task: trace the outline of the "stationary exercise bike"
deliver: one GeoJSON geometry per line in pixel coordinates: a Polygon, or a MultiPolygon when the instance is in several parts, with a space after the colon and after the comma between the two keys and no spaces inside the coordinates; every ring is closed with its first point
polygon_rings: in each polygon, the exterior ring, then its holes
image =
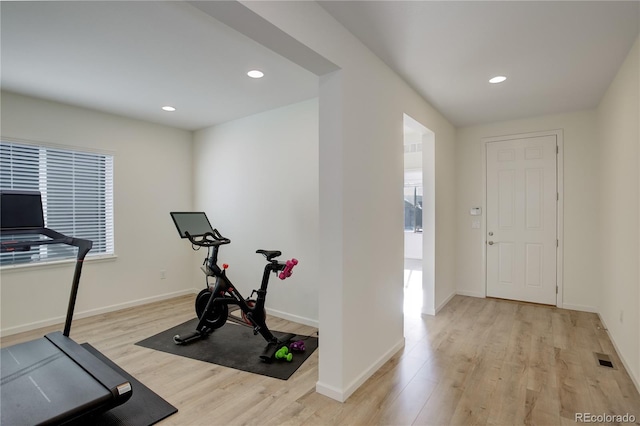
{"type": "Polygon", "coordinates": [[[257,250],[257,253],[264,255],[268,263],[265,266],[260,290],[253,290],[249,298],[244,298],[228,278],[226,272],[228,265],[223,264],[221,269],[217,263],[219,248],[231,242],[228,238],[223,237],[217,230],[212,228],[204,212],[170,212],[181,238],[188,238],[194,250],[206,247],[209,251],[202,268],[206,277],[206,287],[196,296],[195,309],[199,321],[195,331],[186,335],[176,335],[173,339],[176,344],[184,345],[206,337],[215,330],[223,326],[228,319],[244,323],[252,327],[254,335],[261,334],[268,344],[259,359],[270,363],[278,349],[288,344],[295,334],[288,334],[279,338],[275,337],[266,325],[265,303],[270,273],[275,273],[283,280],[291,276],[294,267],[298,262],[295,258],[284,262],[279,262],[275,259],[281,255],[280,251],[257,250]],[[235,305],[241,310],[242,319],[229,315],[229,305],[235,305]],[[215,282],[212,286],[209,282],[209,277],[215,277],[215,282]],[[256,293],[256,299],[251,298],[256,293]]]}

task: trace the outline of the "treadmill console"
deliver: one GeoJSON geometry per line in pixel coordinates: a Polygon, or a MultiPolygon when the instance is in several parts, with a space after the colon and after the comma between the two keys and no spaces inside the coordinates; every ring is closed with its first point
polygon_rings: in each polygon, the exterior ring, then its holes
{"type": "Polygon", "coordinates": [[[40,192],[34,191],[2,190],[0,193],[0,227],[1,231],[17,230],[36,229],[44,227],[44,217],[40,192]]]}

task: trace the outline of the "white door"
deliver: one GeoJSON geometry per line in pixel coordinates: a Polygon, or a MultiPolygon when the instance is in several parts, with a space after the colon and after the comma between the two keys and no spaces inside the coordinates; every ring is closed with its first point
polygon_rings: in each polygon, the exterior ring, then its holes
{"type": "Polygon", "coordinates": [[[486,234],[487,284],[487,296],[556,305],[557,197],[557,145],[554,135],[486,143],[487,223],[486,234]]]}

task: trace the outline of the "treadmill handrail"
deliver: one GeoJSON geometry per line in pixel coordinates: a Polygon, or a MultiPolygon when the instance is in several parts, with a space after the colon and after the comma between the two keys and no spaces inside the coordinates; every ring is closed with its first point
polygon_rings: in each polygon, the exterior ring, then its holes
{"type": "Polygon", "coordinates": [[[73,279],[70,294],[63,335],[69,337],[72,320],[76,302],[83,262],[87,254],[92,248],[93,242],[89,240],[67,236],[51,229],[45,227],[43,228],[6,228],[0,229],[0,236],[4,234],[15,235],[44,235],[52,239],[50,240],[27,240],[6,242],[2,243],[2,251],[7,251],[6,249],[30,248],[32,246],[51,244],[64,244],[77,247],[78,249],[73,279]]]}
{"type": "Polygon", "coordinates": [[[67,236],[63,234],[48,228],[31,228],[27,229],[23,228],[2,228],[0,231],[0,236],[5,234],[14,235],[44,235],[52,239],[49,240],[31,240],[9,241],[2,243],[2,248],[13,248],[13,249],[40,245],[53,244],[58,244],[60,243],[73,246],[80,248],[87,246],[91,250],[93,242],[89,240],[67,236]]]}

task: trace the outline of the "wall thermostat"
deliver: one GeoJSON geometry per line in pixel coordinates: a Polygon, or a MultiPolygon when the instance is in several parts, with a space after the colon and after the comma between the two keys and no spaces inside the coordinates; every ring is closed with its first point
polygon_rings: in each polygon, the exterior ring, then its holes
{"type": "Polygon", "coordinates": [[[481,207],[475,207],[470,209],[470,215],[474,216],[478,216],[482,214],[482,210],[481,207]]]}

